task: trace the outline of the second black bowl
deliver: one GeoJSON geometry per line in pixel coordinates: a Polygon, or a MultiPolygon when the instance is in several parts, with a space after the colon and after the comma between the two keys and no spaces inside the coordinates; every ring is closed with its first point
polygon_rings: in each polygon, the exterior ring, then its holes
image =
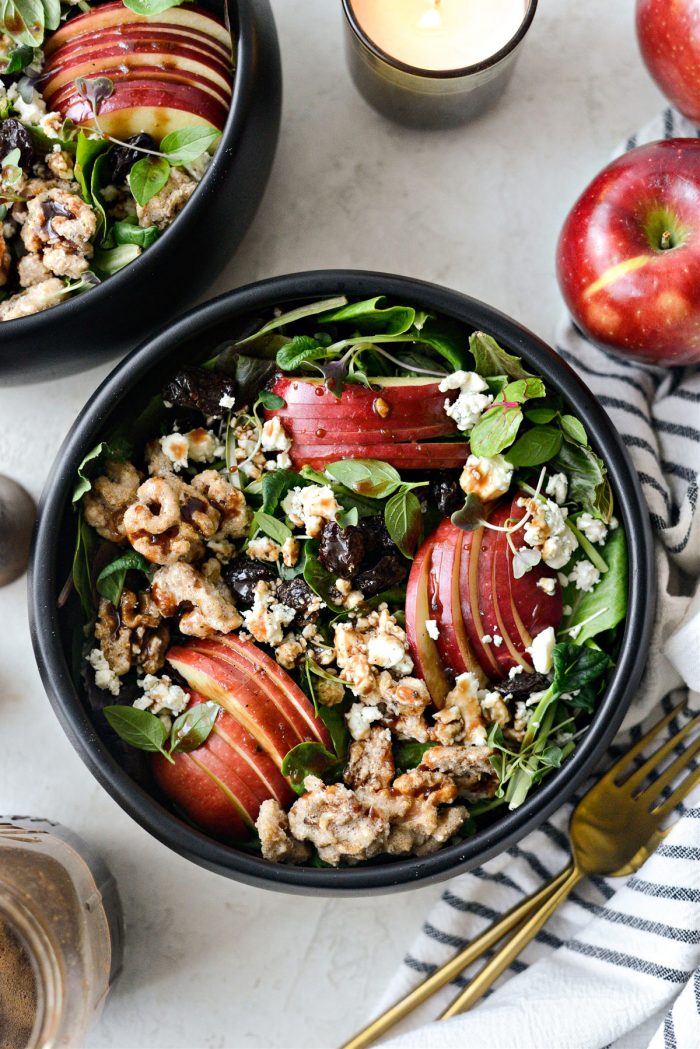
{"type": "MultiPolygon", "coordinates": [[[[279,131],[281,104],[281,74],[279,48],[269,0],[226,0],[237,56],[233,95],[227,122],[214,157],[191,200],[169,228],[144,254],[99,286],[46,311],[19,320],[0,323],[0,385],[51,379],[90,367],[130,349],[160,323],[180,313],[208,288],[240,243],[251,222],[263,194],[272,165],[279,131]]],[[[204,4],[221,13],[225,5],[221,0],[204,0],[204,4]]]]}
{"type": "Polygon", "coordinates": [[[30,613],[34,648],[42,679],[61,724],[87,766],[114,799],[144,828],[178,853],[211,870],[259,886],[290,891],[327,894],[351,894],[405,889],[461,873],[505,850],[545,820],[570,795],[601,759],[619,726],[642,675],[654,614],[655,587],[652,542],[648,513],[634,468],[609,417],[573,371],[537,337],[498,311],[462,294],[412,279],[374,273],[334,270],[277,277],[233,291],[189,313],[146,343],[118,365],[85,406],[60,451],[42,499],[30,574],[30,613]],[[224,341],[242,318],[269,314],[272,309],[330,297],[336,293],[359,299],[382,295],[455,319],[471,330],[485,330],[547,381],[585,422],[593,447],[606,461],[616,501],[616,513],[627,535],[629,560],[628,610],[617,664],[589,727],[572,756],[514,811],[494,813],[493,821],[469,838],[427,857],[384,860],[355,868],[325,869],[284,866],[215,840],[185,822],[128,774],[96,732],[80,680],[72,671],[70,609],[58,610],[57,596],[70,570],[75,534],[75,515],[70,504],[77,468],[85,454],[119,423],[127,422],[180,364],[205,359],[211,349],[224,341]]]}

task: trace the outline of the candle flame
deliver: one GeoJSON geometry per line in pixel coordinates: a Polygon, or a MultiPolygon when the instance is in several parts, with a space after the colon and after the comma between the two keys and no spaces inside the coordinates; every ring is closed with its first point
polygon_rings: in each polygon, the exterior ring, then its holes
{"type": "Polygon", "coordinates": [[[418,27],[422,29],[435,30],[442,28],[442,17],[439,8],[440,0],[430,0],[430,7],[421,17],[418,22],[418,27]]]}

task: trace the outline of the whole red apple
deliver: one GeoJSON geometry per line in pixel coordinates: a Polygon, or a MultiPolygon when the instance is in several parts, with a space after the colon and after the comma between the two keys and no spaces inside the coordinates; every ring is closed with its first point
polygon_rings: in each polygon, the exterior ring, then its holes
{"type": "Polygon", "coordinates": [[[577,201],[564,223],[557,250],[557,272],[562,294],[577,324],[596,343],[647,363],[681,365],[700,362],[700,139],[672,139],[642,146],[616,159],[595,178],[577,201]]]}
{"type": "Polygon", "coordinates": [[[660,89],[686,117],[695,122],[700,122],[700,0],[637,0],[636,22],[638,38],[643,58],[652,77],[660,89]]]}

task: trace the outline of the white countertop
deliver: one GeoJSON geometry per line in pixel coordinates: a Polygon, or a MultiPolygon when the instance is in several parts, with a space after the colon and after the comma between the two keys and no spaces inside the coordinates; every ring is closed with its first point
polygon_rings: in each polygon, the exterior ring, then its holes
{"type": "MultiPolygon", "coordinates": [[[[552,267],[556,238],[565,213],[616,143],[658,111],[661,100],[642,66],[633,32],[633,0],[543,0],[508,94],[500,108],[473,125],[441,134],[403,130],[377,117],[355,93],[343,59],[340,0],[273,0],[283,57],[285,92],[282,134],[275,169],[261,209],[243,245],[211,293],[283,272],[338,266],[400,272],[446,284],[501,307],[548,340],[552,335],[560,306],[552,267]]],[[[0,811],[46,816],[71,826],[101,850],[119,880],[129,930],[124,973],[88,1043],[93,1048],[332,1047],[360,1025],[402,956],[438,888],[375,898],[327,900],[286,896],[251,889],[196,868],[150,838],[98,786],[71,747],[54,718],[36,672],[26,620],[25,580],[0,591],[0,811]]],[[[105,366],[62,381],[0,391],[0,470],[19,479],[38,497],[56,449],[82,405],[110,368],[105,366]]]]}

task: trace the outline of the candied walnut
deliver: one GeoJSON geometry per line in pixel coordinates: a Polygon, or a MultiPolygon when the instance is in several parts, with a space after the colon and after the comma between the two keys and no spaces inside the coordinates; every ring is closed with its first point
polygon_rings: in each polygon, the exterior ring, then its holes
{"type": "Polygon", "coordinates": [[[393,786],[398,793],[417,799],[422,798],[434,806],[451,803],[457,796],[457,788],[453,782],[440,771],[426,770],[422,766],[405,773],[395,779],[393,786]]]}
{"type": "Polygon", "coordinates": [[[218,511],[220,517],[219,528],[211,538],[216,541],[239,538],[246,535],[250,524],[251,514],[242,492],[229,483],[221,474],[214,470],[207,470],[193,477],[192,487],[203,494],[210,504],[218,511]]]}
{"type": "Polygon", "coordinates": [[[292,633],[285,636],[281,644],[276,647],[274,653],[276,661],[283,667],[288,670],[294,669],[301,660],[304,655],[306,648],[292,633]]]}
{"type": "Polygon", "coordinates": [[[204,541],[213,537],[219,526],[220,512],[192,486],[171,475],[166,477],[151,477],[140,486],[136,494],[137,501],[127,508],[124,514],[124,525],[127,537],[132,546],[152,563],[164,565],[176,562],[196,560],[204,554],[204,541]]]}
{"type": "Polygon", "coordinates": [[[432,738],[445,745],[464,742],[475,744],[483,744],[486,739],[486,728],[479,696],[480,679],[474,672],[466,672],[457,677],[454,688],[446,696],[443,709],[434,716],[435,725],[431,734],[432,738]]]}
{"type": "Polygon", "coordinates": [[[28,288],[12,296],[0,304],[0,322],[9,321],[29,316],[50,308],[60,303],[65,297],[65,286],[62,281],[54,277],[28,288]]]}
{"type": "Polygon", "coordinates": [[[289,826],[295,839],[313,843],[323,861],[335,866],[342,862],[353,864],[370,859],[384,850],[388,834],[387,822],[377,815],[367,811],[353,792],[341,784],[325,786],[320,779],[310,776],[305,779],[306,793],[295,802],[289,813],[289,826]]]}
{"type": "Polygon", "coordinates": [[[380,675],[379,682],[380,695],[387,708],[388,712],[399,716],[410,713],[421,714],[430,703],[430,695],[424,681],[418,678],[406,677],[397,682],[392,679],[390,674],[385,671],[380,675]]]}
{"type": "Polygon", "coordinates": [[[74,166],[73,159],[70,153],[62,150],[57,150],[46,156],[46,164],[50,171],[56,178],[67,181],[73,180],[74,175],[74,166]]]}
{"type": "Polygon", "coordinates": [[[4,286],[7,282],[9,276],[11,264],[11,256],[6,244],[6,241],[0,226],[0,287],[4,286]]]}
{"type": "Polygon", "coordinates": [[[57,276],[77,277],[88,268],[88,261],[93,252],[91,241],[96,232],[96,216],[92,209],[77,195],[60,188],[51,188],[41,192],[27,201],[27,213],[21,233],[22,239],[28,252],[40,255],[43,263],[50,272],[57,276]]]}
{"type": "Polygon", "coordinates": [[[216,633],[228,633],[238,628],[243,620],[234,605],[230,592],[221,579],[208,578],[189,564],[177,562],[161,568],[157,571],[152,582],[151,591],[156,604],[163,616],[174,617],[182,606],[184,612],[179,623],[179,628],[184,635],[206,637],[216,633]]]}
{"type": "Polygon", "coordinates": [[[453,837],[468,817],[468,810],[462,806],[454,806],[441,810],[437,809],[429,800],[415,800],[403,818],[392,826],[386,846],[386,852],[392,855],[413,854],[420,856],[432,854],[453,837]]]}
{"type": "Polygon", "coordinates": [[[152,674],[165,664],[165,655],[169,642],[169,631],[148,590],[138,594],[124,588],[117,610],[107,599],[101,598],[95,630],[95,637],[110,668],[116,675],[123,676],[135,665],[152,674]]]}
{"type": "Polygon", "coordinates": [[[137,205],[137,214],[140,226],[144,229],[154,225],[160,230],[167,228],[187,202],[197,186],[197,182],[179,168],[172,167],[166,185],[144,205],[137,205]]]}
{"type": "Polygon", "coordinates": [[[420,714],[405,713],[398,715],[389,715],[385,717],[384,723],[390,726],[397,737],[403,740],[413,740],[424,743],[429,741],[429,728],[424,716],[420,714]]]}
{"type": "Polygon", "coordinates": [[[391,733],[387,728],[373,727],[365,739],[354,741],[350,747],[349,758],[344,775],[345,784],[354,790],[362,788],[375,791],[388,789],[395,775],[391,733]]]}
{"type": "Polygon", "coordinates": [[[104,473],[93,482],[92,487],[83,497],[83,509],[86,521],[102,538],[118,544],[125,538],[124,513],[134,500],[143,476],[131,463],[107,459],[104,464],[104,473]]]}
{"type": "Polygon", "coordinates": [[[288,816],[276,800],[266,799],[261,805],[255,826],[260,839],[263,857],[274,862],[303,863],[311,859],[311,850],[309,846],[302,842],[295,840],[290,833],[288,816]]]}
{"type": "Polygon", "coordinates": [[[236,384],[232,378],[210,370],[201,368],[180,369],[165,385],[162,392],[164,401],[177,407],[197,410],[209,417],[221,417],[226,415],[230,408],[226,406],[231,400],[235,402],[236,384]]]}
{"type": "Polygon", "coordinates": [[[489,746],[437,746],[429,749],[424,754],[418,771],[429,770],[448,776],[454,781],[460,796],[472,801],[493,797],[498,789],[498,775],[489,760],[494,751],[489,746]]]}
{"type": "Polygon", "coordinates": [[[41,283],[51,277],[51,275],[44,264],[40,256],[36,254],[27,254],[20,259],[17,266],[20,285],[24,288],[28,288],[41,283]]]}
{"type": "Polygon", "coordinates": [[[345,687],[341,681],[321,678],[316,678],[314,686],[317,699],[319,703],[325,706],[335,706],[343,701],[345,693],[345,687]]]}

